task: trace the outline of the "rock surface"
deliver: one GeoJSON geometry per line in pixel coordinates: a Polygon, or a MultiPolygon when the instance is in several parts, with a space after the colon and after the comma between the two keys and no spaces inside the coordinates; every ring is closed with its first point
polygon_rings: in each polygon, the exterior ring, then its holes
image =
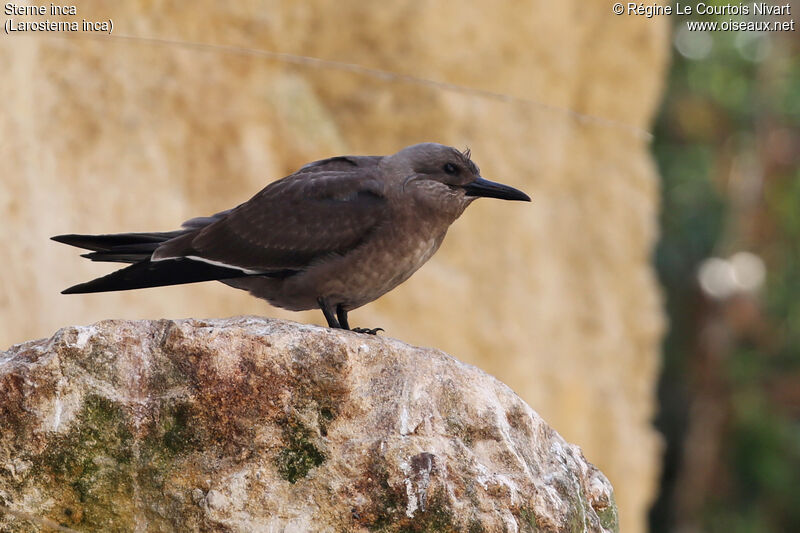
{"type": "Polygon", "coordinates": [[[584,459],[578,447],[567,443],[505,385],[488,375],[437,350],[412,347],[395,340],[279,321],[244,317],[225,320],[105,321],[91,326],[63,328],[51,339],[23,343],[0,355],[0,505],[10,512],[0,513],[0,531],[32,531],[48,523],[79,531],[365,531],[564,532],[617,530],[616,508],[608,479],[584,459]]]}
{"type": "Polygon", "coordinates": [[[195,0],[191,2],[80,0],[76,20],[114,20],[113,38],[48,32],[8,35],[0,39],[1,84],[0,141],[0,246],[4,259],[0,287],[0,348],[50,334],[62,325],[118,318],[260,315],[324,324],[321,313],[289,314],[217,283],[121,293],[65,297],[59,290],[108,272],[111,266],[80,260],[75,250],[47,240],[59,233],[171,230],[184,219],[229,208],[310,160],[345,153],[383,154],[422,140],[470,148],[485,177],[521,188],[533,197],[532,205],[486,200],[477,201],[452,228],[435,258],[398,289],[351,315],[353,325],[384,328],[410,344],[438,347],[499,377],[602,469],[615,486],[622,529],[628,533],[646,532],[646,513],[658,482],[659,442],[652,425],[662,326],[659,294],[650,261],[656,237],[659,183],[646,141],[631,128],[647,129],[659,102],[670,49],[670,17],[614,16],[610,0],[528,0],[521,2],[430,0],[367,3],[362,0],[195,0]],[[310,55],[532,99],[542,105],[523,105],[324,68],[292,65],[260,55],[116,38],[138,36],[310,55]],[[583,120],[552,106],[601,118],[583,120]]]}

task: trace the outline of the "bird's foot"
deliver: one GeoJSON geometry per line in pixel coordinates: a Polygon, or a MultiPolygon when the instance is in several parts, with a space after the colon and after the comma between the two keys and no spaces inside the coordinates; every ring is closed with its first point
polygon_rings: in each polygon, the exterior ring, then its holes
{"type": "Polygon", "coordinates": [[[385,331],[384,329],[379,327],[370,329],[371,328],[367,328],[355,327],[357,328],[352,328],[351,331],[358,333],[360,333],[372,335],[377,335],[378,330],[379,331],[385,331]]]}

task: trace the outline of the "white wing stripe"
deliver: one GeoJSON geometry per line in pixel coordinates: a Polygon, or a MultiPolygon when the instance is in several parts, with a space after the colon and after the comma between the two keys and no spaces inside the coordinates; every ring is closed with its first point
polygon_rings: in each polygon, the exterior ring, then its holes
{"type": "Polygon", "coordinates": [[[264,271],[252,270],[233,265],[226,264],[222,262],[212,260],[205,258],[189,255],[191,256],[169,257],[151,257],[152,262],[177,259],[188,259],[202,262],[216,266],[238,270],[246,274],[264,274],[264,271]]]}

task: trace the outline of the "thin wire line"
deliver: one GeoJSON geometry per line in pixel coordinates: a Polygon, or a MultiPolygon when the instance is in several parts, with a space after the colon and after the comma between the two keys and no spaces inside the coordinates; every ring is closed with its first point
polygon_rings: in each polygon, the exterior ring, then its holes
{"type": "Polygon", "coordinates": [[[554,113],[566,115],[581,123],[589,123],[626,131],[648,142],[652,140],[653,135],[648,131],[624,122],[575,111],[571,109],[511,95],[473,87],[370,67],[341,61],[324,59],[318,57],[231,45],[214,44],[192,41],[173,40],[164,38],[114,34],[115,35],[85,35],[81,37],[75,37],[58,34],[52,35],[69,39],[106,39],[164,46],[177,47],[198,51],[262,57],[289,64],[343,71],[383,80],[406,83],[451,92],[476,96],[505,103],[515,103],[537,108],[554,113]]]}

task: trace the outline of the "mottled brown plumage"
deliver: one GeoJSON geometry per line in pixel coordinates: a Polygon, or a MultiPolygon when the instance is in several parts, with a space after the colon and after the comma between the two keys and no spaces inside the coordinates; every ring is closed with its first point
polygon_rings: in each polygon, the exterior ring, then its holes
{"type": "Polygon", "coordinates": [[[111,235],[61,235],[53,239],[93,251],[84,256],[96,261],[129,262],[133,265],[101,278],[66,289],[65,293],[101,292],[214,280],[239,288],[282,308],[296,311],[321,307],[330,326],[349,329],[346,313],[378,298],[407,279],[437,251],[449,227],[472,201],[481,196],[530,201],[526,195],[516,189],[484,180],[468,154],[443,145],[426,143],[408,147],[391,156],[343,156],[310,163],[291,175],[268,185],[250,200],[230,210],[185,222],[181,230],[159,233],[135,233],[111,235]]]}

